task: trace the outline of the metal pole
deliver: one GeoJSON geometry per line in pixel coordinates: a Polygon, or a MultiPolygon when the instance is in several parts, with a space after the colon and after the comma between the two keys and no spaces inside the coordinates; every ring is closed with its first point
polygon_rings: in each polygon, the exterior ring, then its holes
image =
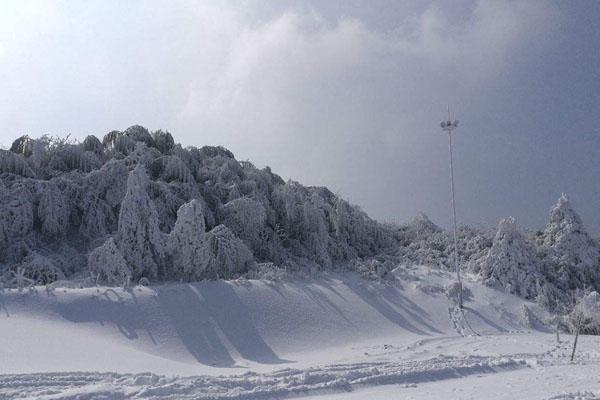
{"type": "Polygon", "coordinates": [[[449,144],[450,171],[451,185],[451,200],[453,224],[454,250],[454,265],[456,273],[459,292],[458,295],[458,306],[462,312],[463,307],[463,302],[462,283],[460,274],[460,270],[458,258],[458,248],[456,214],[454,187],[453,159],[452,136],[452,131],[458,127],[459,120],[450,120],[450,108],[448,104],[448,120],[440,123],[442,130],[448,132],[449,144]]]}
{"type": "Polygon", "coordinates": [[[451,180],[451,199],[453,222],[454,255],[454,263],[457,279],[459,285],[458,304],[460,309],[464,308],[463,307],[463,302],[462,283],[460,273],[460,269],[458,261],[457,231],[456,214],[455,200],[454,187],[453,164],[452,134],[452,130],[448,130],[449,144],[449,149],[451,180]]]}

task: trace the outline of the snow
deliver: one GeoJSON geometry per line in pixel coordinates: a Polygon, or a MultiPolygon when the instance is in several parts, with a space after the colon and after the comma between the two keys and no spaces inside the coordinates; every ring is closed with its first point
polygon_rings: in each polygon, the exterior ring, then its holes
{"type": "Polygon", "coordinates": [[[351,398],[474,398],[484,390],[487,398],[502,398],[502,391],[492,389],[506,382],[522,398],[549,398],[557,395],[576,396],[579,391],[600,391],[600,379],[592,372],[600,363],[599,338],[581,335],[575,362],[569,363],[571,336],[562,335],[561,345],[542,323],[550,316],[535,304],[472,281],[465,283],[473,297],[466,305],[467,320],[478,336],[463,328],[460,336],[450,317],[452,313],[444,289],[453,279],[447,272],[422,267],[396,270],[397,281],[383,283],[368,281],[353,274],[328,274],[309,279],[276,282],[257,280],[222,281],[129,288],[44,289],[24,290],[5,289],[0,296],[0,398],[59,399],[77,398],[222,399],[280,398],[290,396],[316,396],[320,399],[351,398]],[[529,383],[537,376],[544,391],[534,394],[529,383]],[[529,318],[523,318],[524,307],[530,312],[529,318]],[[560,386],[556,375],[564,376],[560,386]]]}

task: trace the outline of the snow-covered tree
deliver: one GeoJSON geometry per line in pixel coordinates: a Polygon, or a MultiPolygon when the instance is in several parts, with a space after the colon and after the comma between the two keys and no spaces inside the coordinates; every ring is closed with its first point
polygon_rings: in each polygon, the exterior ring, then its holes
{"type": "Polygon", "coordinates": [[[235,276],[247,271],[254,261],[252,254],[243,242],[233,234],[230,229],[223,225],[218,225],[206,234],[203,251],[207,257],[205,272],[205,277],[214,279],[217,278],[223,278],[227,279],[235,276]]]}
{"type": "Polygon", "coordinates": [[[185,183],[190,183],[194,181],[194,178],[191,172],[185,163],[177,156],[162,156],[153,161],[150,166],[151,175],[156,178],[167,182],[175,181],[185,183]]]}
{"type": "Polygon", "coordinates": [[[112,207],[103,199],[88,193],[83,193],[82,206],[81,205],[82,210],[81,223],[79,229],[79,233],[87,239],[92,239],[104,236],[111,232],[112,227],[115,223],[115,216],[112,207]]]}
{"type": "Polygon", "coordinates": [[[14,141],[11,146],[10,151],[17,154],[21,154],[26,157],[31,156],[33,149],[33,140],[27,135],[23,135],[14,141]]]}
{"type": "Polygon", "coordinates": [[[119,131],[112,131],[107,134],[103,137],[102,143],[106,150],[108,150],[111,155],[115,157],[122,157],[123,155],[127,155],[134,150],[136,141],[119,131]]]}
{"type": "Polygon", "coordinates": [[[488,285],[503,288],[509,292],[531,300],[536,297],[539,287],[543,282],[540,266],[533,248],[519,232],[513,218],[509,217],[500,221],[492,246],[483,262],[480,274],[484,283],[488,285]]]}
{"type": "Polygon", "coordinates": [[[204,216],[202,211],[203,206],[200,200],[193,200],[180,207],[177,213],[177,220],[174,228],[169,237],[169,249],[172,255],[173,268],[172,273],[175,278],[191,281],[203,279],[208,277],[207,270],[209,266],[209,258],[205,244],[205,225],[204,216]]]}
{"type": "Polygon", "coordinates": [[[544,232],[537,239],[549,275],[560,287],[571,290],[591,286],[595,288],[600,288],[600,252],[596,244],[585,230],[581,219],[571,205],[566,195],[562,194],[558,202],[552,209],[550,215],[550,220],[544,232]]]}
{"type": "Polygon", "coordinates": [[[412,234],[417,238],[425,238],[430,236],[436,233],[442,232],[442,229],[431,221],[427,215],[421,212],[419,212],[409,225],[409,228],[412,234]]]}
{"type": "MultiPolygon", "coordinates": [[[[126,193],[127,181],[129,173],[123,161],[111,160],[105,164],[98,170],[93,171],[86,176],[83,184],[85,193],[90,193],[106,201],[109,206],[113,208],[119,207],[126,193]]],[[[85,202],[82,208],[87,208],[85,202]]]]}
{"type": "Polygon", "coordinates": [[[89,254],[88,261],[88,265],[90,272],[97,282],[111,285],[128,286],[131,279],[132,273],[123,256],[111,236],[103,245],[96,248],[89,254]]]}
{"type": "Polygon", "coordinates": [[[144,277],[154,279],[158,277],[164,253],[163,248],[165,239],[159,229],[158,215],[152,202],[147,192],[148,178],[143,166],[139,165],[128,175],[126,195],[121,205],[118,223],[118,231],[116,237],[117,245],[131,269],[133,279],[144,277]]]}
{"type": "Polygon", "coordinates": [[[33,228],[33,196],[30,190],[24,186],[17,184],[9,189],[5,189],[0,192],[0,261],[13,258],[11,253],[14,253],[14,247],[19,247],[21,240],[29,234],[33,228]]]}
{"type": "Polygon", "coordinates": [[[86,151],[91,152],[97,155],[101,155],[104,151],[104,147],[101,142],[96,136],[92,135],[88,135],[84,140],[82,144],[83,150],[86,151]]]}
{"type": "Polygon", "coordinates": [[[30,167],[21,154],[16,154],[12,152],[0,149],[0,173],[9,173],[18,175],[26,177],[35,177],[36,175],[34,171],[30,167]]]}
{"type": "Polygon", "coordinates": [[[155,147],[155,143],[153,138],[147,129],[139,125],[134,125],[124,130],[123,134],[131,139],[136,142],[143,142],[146,147],[155,147]]]}
{"type": "Polygon", "coordinates": [[[258,202],[246,197],[242,197],[231,201],[222,206],[219,211],[219,221],[230,229],[237,236],[245,241],[253,249],[259,249],[263,244],[263,238],[261,234],[266,228],[266,209],[258,202]]]}
{"type": "Polygon", "coordinates": [[[167,131],[158,130],[158,131],[153,132],[152,137],[154,141],[156,147],[162,154],[166,155],[170,154],[174,147],[175,147],[175,143],[173,138],[171,134],[167,131]]]}
{"type": "Polygon", "coordinates": [[[66,190],[67,183],[58,178],[40,185],[39,189],[39,202],[37,210],[37,215],[41,223],[41,230],[44,234],[52,236],[52,235],[63,236],[69,226],[69,220],[71,213],[71,201],[69,195],[66,190]]]}
{"type": "Polygon", "coordinates": [[[575,336],[571,356],[571,361],[573,361],[577,345],[578,337],[581,332],[586,333],[596,334],[600,333],[600,295],[595,290],[583,296],[578,300],[569,316],[569,322],[571,326],[571,331],[575,333],[575,336]]]}
{"type": "Polygon", "coordinates": [[[158,131],[151,134],[144,127],[134,126],[124,131],[112,131],[101,141],[90,135],[81,143],[71,139],[46,136],[36,139],[25,137],[18,139],[10,151],[0,151],[0,262],[4,271],[13,270],[32,254],[42,254],[61,268],[66,275],[80,274],[91,249],[111,236],[131,272],[131,278],[170,279],[175,276],[185,280],[240,276],[256,260],[291,269],[327,268],[344,262],[376,255],[392,243],[391,230],[371,219],[358,208],[347,203],[325,188],[304,186],[294,182],[286,183],[268,168],[258,169],[248,161],[238,162],[230,151],[221,147],[184,148],[167,132],[158,131]],[[182,234],[168,233],[182,228],[176,225],[178,208],[194,199],[199,203],[206,236],[190,249],[173,253],[165,248],[176,236],[181,244],[189,239],[182,234]],[[168,270],[185,264],[185,254],[198,254],[201,241],[205,264],[194,264],[189,274],[168,270]]]}

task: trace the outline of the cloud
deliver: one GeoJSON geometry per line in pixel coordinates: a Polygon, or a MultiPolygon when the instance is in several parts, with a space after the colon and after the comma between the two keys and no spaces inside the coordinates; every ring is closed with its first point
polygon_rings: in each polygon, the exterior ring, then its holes
{"type": "MultiPolygon", "coordinates": [[[[26,8],[11,2],[4,17],[0,17],[0,71],[6,78],[0,93],[0,124],[11,137],[25,132],[84,135],[91,132],[98,134],[140,122],[152,129],[168,128],[186,145],[222,144],[232,149],[240,159],[250,159],[260,166],[270,165],[281,174],[309,184],[328,185],[377,216],[397,215],[405,219],[419,210],[442,209],[440,180],[446,177],[446,153],[434,128],[448,101],[459,109],[493,80],[509,71],[522,48],[542,45],[557,13],[548,2],[481,1],[462,5],[457,12],[434,4],[415,15],[407,16],[393,29],[380,29],[355,17],[324,18],[315,6],[309,11],[291,8],[264,19],[249,18],[256,4],[188,1],[111,3],[102,1],[63,3],[28,2],[26,8]]],[[[9,138],[0,137],[5,146],[9,138]]]]}
{"type": "MultiPolygon", "coordinates": [[[[461,103],[499,75],[510,71],[512,60],[523,46],[543,43],[545,34],[558,14],[547,3],[479,1],[458,17],[450,15],[434,5],[390,31],[372,30],[357,18],[341,18],[333,23],[314,13],[290,11],[259,25],[248,25],[236,13],[225,23],[227,34],[220,35],[219,52],[214,58],[210,53],[198,60],[202,72],[195,77],[185,106],[177,116],[177,130],[185,133],[187,141],[203,140],[226,145],[244,158],[251,158],[260,165],[271,164],[285,176],[316,184],[327,184],[358,203],[367,204],[369,211],[385,209],[381,197],[398,195],[398,190],[413,190],[417,186],[438,184],[438,179],[423,171],[432,167],[435,174],[445,170],[446,154],[432,152],[438,138],[422,133],[426,126],[432,128],[448,102],[461,103]],[[372,194],[360,193],[356,186],[361,184],[372,194]],[[220,60],[207,68],[204,60],[220,60]],[[391,168],[389,179],[380,175],[391,168]]],[[[410,213],[417,206],[413,204],[411,210],[403,209],[400,214],[410,213]]]]}

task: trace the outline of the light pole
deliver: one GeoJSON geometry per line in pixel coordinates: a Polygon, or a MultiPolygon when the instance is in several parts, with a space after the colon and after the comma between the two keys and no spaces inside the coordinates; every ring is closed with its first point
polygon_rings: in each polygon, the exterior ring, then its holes
{"type": "Polygon", "coordinates": [[[448,106],[448,119],[439,123],[443,131],[448,133],[449,143],[450,173],[451,183],[450,181],[451,201],[453,221],[454,252],[454,263],[457,279],[459,292],[458,295],[458,305],[461,310],[463,309],[463,295],[462,284],[458,259],[457,232],[456,213],[455,202],[454,187],[453,164],[452,134],[452,131],[458,127],[459,121],[450,119],[450,111],[448,106]]]}

